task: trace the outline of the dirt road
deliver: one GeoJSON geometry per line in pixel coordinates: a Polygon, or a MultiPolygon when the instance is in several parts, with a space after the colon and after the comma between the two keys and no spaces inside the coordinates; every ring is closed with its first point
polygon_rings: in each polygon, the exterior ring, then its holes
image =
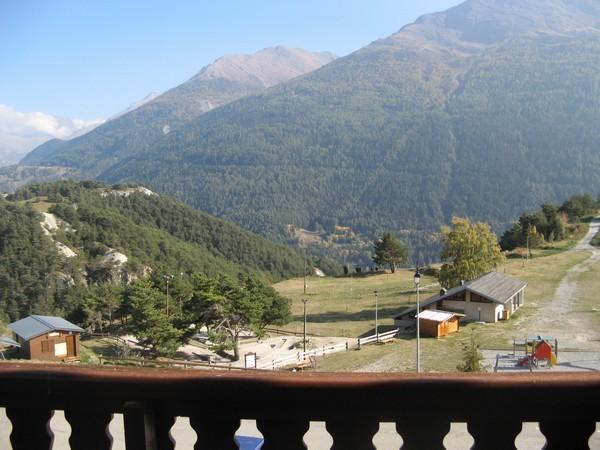
{"type": "Polygon", "coordinates": [[[589,233],[569,252],[587,252],[591,255],[585,260],[569,269],[557,288],[550,302],[545,303],[532,315],[518,320],[517,324],[529,334],[549,335],[558,338],[560,347],[578,350],[600,350],[600,330],[591,324],[587,316],[578,312],[578,278],[582,273],[597,269],[600,262],[600,249],[593,247],[590,243],[592,239],[600,230],[600,219],[596,219],[591,223],[589,233]]]}

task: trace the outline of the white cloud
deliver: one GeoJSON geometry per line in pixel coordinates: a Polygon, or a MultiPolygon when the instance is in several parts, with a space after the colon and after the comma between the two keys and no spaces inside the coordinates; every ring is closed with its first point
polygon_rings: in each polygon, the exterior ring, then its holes
{"type": "Polygon", "coordinates": [[[59,118],[42,112],[19,112],[6,105],[0,104],[0,165],[14,163],[31,150],[42,143],[53,138],[67,139],[84,133],[103,123],[105,119],[97,119],[91,120],[59,118]]]}

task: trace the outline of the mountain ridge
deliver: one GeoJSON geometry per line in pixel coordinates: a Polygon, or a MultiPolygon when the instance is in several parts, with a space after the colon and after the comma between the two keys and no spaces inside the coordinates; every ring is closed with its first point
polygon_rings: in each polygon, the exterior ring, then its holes
{"type": "MultiPolygon", "coordinates": [[[[424,230],[432,232],[456,215],[466,215],[502,226],[526,209],[548,201],[560,202],[574,193],[600,189],[600,135],[594,125],[600,117],[600,35],[595,25],[600,22],[600,10],[592,1],[505,1],[471,0],[444,12],[425,16],[391,36],[375,42],[302,77],[278,85],[215,109],[157,141],[145,151],[110,161],[100,159],[99,177],[110,182],[135,181],[149,184],[159,191],[170,193],[189,204],[270,237],[282,238],[281,228],[288,224],[307,229],[332,229],[338,224],[372,236],[390,229],[413,243],[418,257],[430,243],[419,237],[424,230]]],[[[67,161],[77,166],[78,160],[72,153],[67,161]]]]}
{"type": "MultiPolygon", "coordinates": [[[[145,147],[173,130],[213,109],[288,79],[297,77],[308,71],[314,70],[336,58],[331,53],[315,53],[304,50],[280,46],[273,48],[267,48],[250,55],[239,55],[225,56],[206,66],[197,74],[185,82],[152,99],[131,111],[117,117],[87,134],[60,145],[55,142],[48,147],[43,145],[35,149],[23,158],[19,164],[34,165],[42,163],[48,158],[62,151],[74,153],[102,151],[107,154],[109,162],[122,155],[143,151],[145,147]],[[138,125],[143,123],[143,129],[138,125]]],[[[85,177],[96,176],[106,165],[96,168],[90,163],[85,169],[85,177]]],[[[68,165],[68,157],[60,165],[68,165]]]]}

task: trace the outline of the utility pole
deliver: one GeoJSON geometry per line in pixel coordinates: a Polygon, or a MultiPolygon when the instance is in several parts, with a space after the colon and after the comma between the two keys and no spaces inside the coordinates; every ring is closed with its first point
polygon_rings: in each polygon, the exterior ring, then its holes
{"type": "Polygon", "coordinates": [[[173,275],[164,275],[164,279],[166,280],[166,312],[167,318],[169,315],[169,284],[172,279],[173,279],[173,275]]]}
{"type": "MultiPolygon", "coordinates": [[[[180,316],[182,316],[182,296],[180,292],[179,300],[180,312],[180,316]]],[[[180,272],[180,280],[182,283],[184,273],[182,272],[180,272]]]]}
{"type": "Polygon", "coordinates": [[[306,249],[304,249],[304,273],[303,280],[304,278],[303,289],[303,294],[306,295],[307,287],[307,268],[306,253],[306,249]]]}
{"type": "Polygon", "coordinates": [[[416,270],[414,277],[414,282],[416,289],[416,301],[417,305],[416,316],[416,331],[417,335],[416,362],[416,369],[417,373],[420,373],[420,312],[420,306],[419,291],[420,277],[421,277],[418,264],[416,270]]]}
{"type": "Polygon", "coordinates": [[[378,322],[378,291],[376,290],[374,291],[375,297],[375,320],[376,338],[376,342],[379,343],[379,339],[378,322]]]}
{"type": "Polygon", "coordinates": [[[303,305],[303,314],[304,318],[303,331],[303,352],[306,352],[306,336],[307,318],[306,305],[308,301],[308,299],[304,298],[302,299],[303,305]]]}

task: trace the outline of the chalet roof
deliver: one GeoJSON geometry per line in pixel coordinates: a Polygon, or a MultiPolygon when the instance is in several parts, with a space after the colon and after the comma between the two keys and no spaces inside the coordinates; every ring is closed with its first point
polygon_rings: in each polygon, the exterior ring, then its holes
{"type": "Polygon", "coordinates": [[[517,279],[493,271],[465,284],[466,289],[472,292],[487,298],[496,303],[504,304],[507,300],[526,287],[527,283],[517,279]]]}
{"type": "MultiPolygon", "coordinates": [[[[420,303],[420,308],[422,309],[436,302],[452,296],[463,291],[469,291],[486,298],[491,301],[498,304],[504,304],[509,299],[527,286],[526,282],[492,271],[463,285],[457,286],[442,294],[430,298],[420,303]]],[[[396,318],[399,318],[417,310],[415,305],[402,311],[396,318]]]]}
{"type": "Polygon", "coordinates": [[[83,329],[60,317],[48,316],[32,315],[8,325],[13,332],[24,340],[29,340],[49,332],[56,331],[60,331],[83,332],[83,329]]]}
{"type": "Polygon", "coordinates": [[[20,347],[20,344],[12,339],[8,337],[4,336],[0,336],[0,344],[9,346],[20,347]]]}
{"type": "Polygon", "coordinates": [[[458,314],[451,312],[436,310],[425,310],[419,313],[419,319],[431,320],[439,323],[444,322],[450,319],[455,316],[463,316],[462,314],[458,314]]]}

